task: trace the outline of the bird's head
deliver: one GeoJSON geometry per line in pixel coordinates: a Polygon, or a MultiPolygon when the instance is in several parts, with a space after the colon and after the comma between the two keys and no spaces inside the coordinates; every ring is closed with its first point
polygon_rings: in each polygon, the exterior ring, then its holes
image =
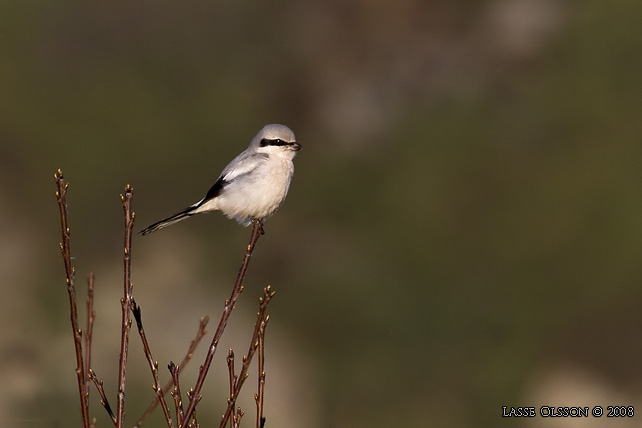
{"type": "Polygon", "coordinates": [[[293,158],[297,151],[301,149],[301,145],[297,143],[293,131],[285,125],[275,124],[270,124],[261,129],[251,142],[250,147],[256,149],[257,152],[262,153],[278,155],[293,158]]]}

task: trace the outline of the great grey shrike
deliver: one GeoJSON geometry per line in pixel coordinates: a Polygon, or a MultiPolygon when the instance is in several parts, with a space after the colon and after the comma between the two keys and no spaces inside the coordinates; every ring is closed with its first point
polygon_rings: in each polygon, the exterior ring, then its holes
{"type": "Polygon", "coordinates": [[[220,211],[246,227],[254,221],[262,222],[274,213],[286,197],[294,170],[293,159],[302,146],[295,142],[295,135],[286,125],[270,124],[261,129],[250,143],[249,147],[235,158],[225,167],[215,183],[209,190],[204,198],[183,210],[144,229],[140,233],[145,235],[168,226],[196,214],[214,211],[220,211]]]}

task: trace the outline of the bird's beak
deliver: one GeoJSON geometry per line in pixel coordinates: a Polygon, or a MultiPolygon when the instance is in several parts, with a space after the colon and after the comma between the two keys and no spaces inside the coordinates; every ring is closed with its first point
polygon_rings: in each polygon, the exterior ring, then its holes
{"type": "Polygon", "coordinates": [[[296,143],[292,143],[288,146],[290,146],[291,150],[295,151],[299,151],[302,147],[300,144],[296,143]]]}

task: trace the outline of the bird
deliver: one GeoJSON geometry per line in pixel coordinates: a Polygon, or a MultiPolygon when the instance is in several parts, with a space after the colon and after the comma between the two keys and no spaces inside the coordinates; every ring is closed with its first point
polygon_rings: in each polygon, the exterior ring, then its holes
{"type": "Polygon", "coordinates": [[[294,170],[293,159],[302,146],[296,142],[294,132],[283,124],[269,124],[262,128],[251,141],[247,149],[234,158],[223,170],[214,184],[201,200],[173,215],[157,222],[140,231],[140,235],[146,235],[200,213],[219,211],[244,226],[248,226],[254,222],[261,224],[276,211],[286,198],[294,170]]]}

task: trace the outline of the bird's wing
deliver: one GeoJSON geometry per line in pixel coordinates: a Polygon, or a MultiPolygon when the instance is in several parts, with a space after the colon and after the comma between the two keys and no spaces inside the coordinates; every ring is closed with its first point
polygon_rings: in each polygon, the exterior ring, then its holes
{"type": "Polygon", "coordinates": [[[241,176],[249,174],[268,160],[269,155],[260,153],[248,154],[244,152],[237,156],[233,161],[228,164],[219,177],[216,182],[209,190],[206,195],[198,204],[198,206],[214,198],[219,195],[221,191],[228,183],[241,176]]]}

